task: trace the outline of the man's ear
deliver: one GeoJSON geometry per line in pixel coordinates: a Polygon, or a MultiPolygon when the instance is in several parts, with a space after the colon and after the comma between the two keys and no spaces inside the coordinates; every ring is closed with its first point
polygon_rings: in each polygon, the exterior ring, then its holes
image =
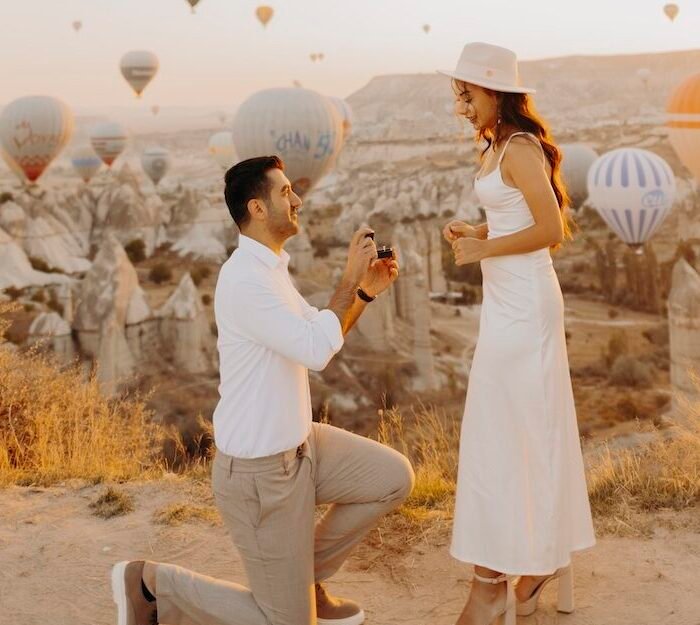
{"type": "Polygon", "coordinates": [[[251,219],[261,221],[266,219],[267,215],[267,208],[264,202],[258,199],[252,199],[248,201],[247,206],[251,219]]]}

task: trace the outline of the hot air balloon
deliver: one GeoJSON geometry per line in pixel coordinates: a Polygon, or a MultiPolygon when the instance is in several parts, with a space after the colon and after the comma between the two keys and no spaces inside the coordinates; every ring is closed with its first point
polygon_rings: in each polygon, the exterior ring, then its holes
{"type": "Polygon", "coordinates": [[[20,170],[29,182],[34,183],[42,174],[55,157],[59,154],[69,141],[73,131],[74,119],[71,110],[60,100],[46,96],[29,96],[14,100],[4,108],[0,117],[0,144],[6,160],[13,162],[12,169],[16,172],[20,170]]]}
{"type": "Polygon", "coordinates": [[[430,24],[424,24],[423,27],[423,31],[427,34],[430,32],[431,28],[430,24]]]}
{"type": "Polygon", "coordinates": [[[579,208],[586,200],[588,196],[587,180],[588,172],[591,166],[598,159],[598,154],[591,148],[584,144],[564,144],[560,146],[563,153],[562,166],[562,177],[570,197],[573,208],[579,208]]]}
{"type": "Polygon", "coordinates": [[[154,116],[158,114],[160,110],[160,106],[158,105],[153,105],[151,108],[151,112],[152,112],[154,116]]]}
{"type": "Polygon", "coordinates": [[[694,177],[696,181],[700,184],[700,72],[686,79],[672,92],[667,105],[667,126],[669,130],[669,139],[677,155],[694,177]]]}
{"type": "Polygon", "coordinates": [[[158,71],[159,65],[158,59],[152,52],[136,50],[126,53],[122,58],[120,64],[121,73],[139,98],[145,88],[151,81],[158,71]]]}
{"type": "Polygon", "coordinates": [[[316,53],[311,53],[309,56],[311,61],[314,62],[316,62],[318,57],[316,53]]]}
{"type": "Polygon", "coordinates": [[[234,143],[239,158],[244,159],[267,154],[277,154],[284,160],[286,174],[297,193],[303,196],[329,171],[342,144],[342,138],[338,130],[337,117],[329,100],[315,91],[302,88],[276,88],[261,91],[248,98],[240,107],[233,122],[234,143]]]}
{"type": "Polygon", "coordinates": [[[274,12],[272,8],[268,6],[263,5],[256,8],[256,15],[259,21],[265,26],[266,26],[273,16],[274,12]]]}
{"type": "Polygon", "coordinates": [[[210,137],[208,148],[209,153],[212,157],[222,169],[227,170],[233,165],[236,159],[236,154],[233,139],[233,134],[229,131],[222,131],[214,134],[210,137]]]}
{"type": "Polygon", "coordinates": [[[325,54],[323,53],[317,53],[317,57],[319,61],[323,61],[325,57],[325,54]]]}
{"type": "Polygon", "coordinates": [[[83,180],[87,184],[93,176],[99,169],[103,163],[90,144],[83,144],[72,150],[71,157],[71,162],[75,170],[83,180]]]}
{"type": "Polygon", "coordinates": [[[72,22],[72,26],[75,31],[78,32],[81,30],[82,26],[82,22],[80,20],[76,20],[72,22]]]}
{"type": "Polygon", "coordinates": [[[220,111],[216,114],[219,122],[222,126],[226,124],[227,117],[226,113],[222,111],[220,111]]]}
{"type": "Polygon", "coordinates": [[[643,83],[645,88],[647,88],[649,80],[651,76],[651,71],[647,68],[641,68],[637,70],[637,76],[643,83]]]}
{"type": "Polygon", "coordinates": [[[191,11],[194,15],[195,11],[195,6],[198,4],[200,0],[186,0],[190,6],[191,7],[191,11]]]}
{"type": "Polygon", "coordinates": [[[170,154],[167,149],[160,147],[150,147],[143,151],[141,158],[141,164],[143,169],[146,174],[156,186],[169,170],[171,162],[170,154]]]}
{"type": "Polygon", "coordinates": [[[341,98],[330,96],[329,99],[341,117],[343,143],[350,136],[352,128],[352,123],[353,119],[352,110],[349,104],[341,98]]]}
{"type": "Polygon", "coordinates": [[[679,8],[677,4],[673,3],[667,3],[663,8],[664,12],[668,18],[673,22],[677,16],[679,12],[679,8]]]}
{"type": "Polygon", "coordinates": [[[652,236],[662,223],[672,207],[676,190],[675,179],[671,169],[664,159],[649,151],[637,148],[619,148],[606,153],[597,159],[589,170],[588,177],[589,200],[607,224],[625,243],[641,252],[640,247],[652,236]]]}
{"type": "Polygon", "coordinates": [[[93,128],[90,134],[90,141],[93,148],[97,154],[110,169],[113,163],[123,151],[127,142],[127,135],[123,127],[119,124],[115,122],[105,122],[97,125],[93,128]]]}

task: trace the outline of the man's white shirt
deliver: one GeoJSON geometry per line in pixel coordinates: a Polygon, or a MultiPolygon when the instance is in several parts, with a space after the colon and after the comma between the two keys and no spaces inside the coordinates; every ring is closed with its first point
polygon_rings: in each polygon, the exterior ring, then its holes
{"type": "Polygon", "coordinates": [[[306,439],[311,429],[312,415],[308,370],[322,370],[342,347],[344,341],[340,320],[331,310],[320,310],[308,304],[294,286],[288,272],[289,255],[283,250],[279,257],[267,246],[240,234],[239,246],[221,268],[215,290],[215,315],[218,332],[217,344],[220,358],[219,400],[213,418],[215,443],[218,449],[231,456],[249,458],[266,456],[297,447],[306,439]]]}

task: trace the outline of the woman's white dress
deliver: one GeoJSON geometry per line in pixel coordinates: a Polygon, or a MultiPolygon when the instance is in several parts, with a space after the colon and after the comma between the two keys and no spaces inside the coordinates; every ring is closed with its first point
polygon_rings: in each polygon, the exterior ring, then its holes
{"type": "MultiPolygon", "coordinates": [[[[593,546],[595,541],[588,498],[566,348],[562,292],[547,248],[528,253],[482,259],[483,295],[479,333],[470,373],[461,431],[458,476],[451,554],[457,559],[509,574],[548,574],[569,563],[572,552],[593,546]]],[[[535,224],[522,192],[503,183],[500,168],[507,142],[494,171],[475,181],[475,191],[485,208],[490,238],[511,234],[535,224]]]]}

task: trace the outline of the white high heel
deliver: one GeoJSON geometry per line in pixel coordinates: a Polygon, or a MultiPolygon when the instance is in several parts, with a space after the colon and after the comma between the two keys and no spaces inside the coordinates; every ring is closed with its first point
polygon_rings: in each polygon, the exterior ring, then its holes
{"type": "Polygon", "coordinates": [[[506,583],[506,603],[504,609],[493,617],[491,623],[495,623],[498,625],[516,625],[516,598],[514,588],[511,580],[505,573],[495,578],[482,577],[474,572],[474,578],[483,583],[493,584],[506,583]]]}
{"type": "Polygon", "coordinates": [[[573,578],[573,572],[572,565],[558,569],[553,574],[541,581],[532,594],[526,601],[517,601],[516,612],[518,616],[528,616],[535,612],[540,594],[547,583],[555,579],[559,580],[558,581],[557,611],[564,613],[572,613],[574,609],[573,578]]]}

